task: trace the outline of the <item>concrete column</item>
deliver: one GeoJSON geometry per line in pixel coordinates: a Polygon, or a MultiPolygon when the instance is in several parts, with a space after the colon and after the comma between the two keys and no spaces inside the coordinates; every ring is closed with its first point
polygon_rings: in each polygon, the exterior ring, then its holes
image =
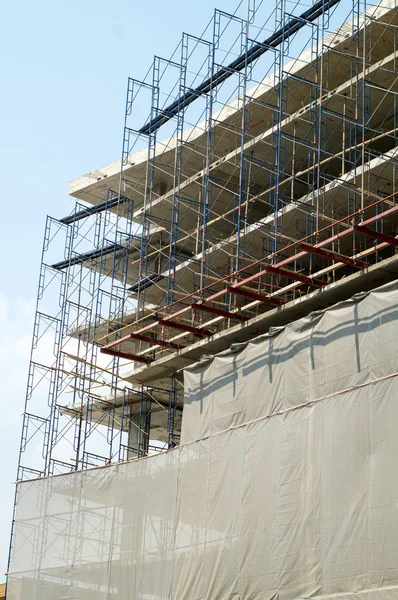
{"type": "Polygon", "coordinates": [[[128,435],[128,446],[127,459],[136,458],[145,454],[149,443],[150,431],[151,403],[147,398],[146,400],[141,402],[141,408],[136,407],[131,407],[131,411],[129,420],[128,435]]]}
{"type": "Polygon", "coordinates": [[[131,408],[128,431],[128,446],[127,457],[128,459],[135,458],[139,456],[139,452],[140,440],[142,436],[140,436],[140,412],[135,412],[137,408],[131,408]]]}

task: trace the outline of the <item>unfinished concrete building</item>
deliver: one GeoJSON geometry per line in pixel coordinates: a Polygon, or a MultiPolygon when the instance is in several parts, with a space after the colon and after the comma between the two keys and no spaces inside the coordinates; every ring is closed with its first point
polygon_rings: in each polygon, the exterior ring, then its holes
{"type": "Polygon", "coordinates": [[[202,36],[185,34],[171,59],[155,58],[145,80],[128,79],[122,160],[72,181],[69,189],[77,204],[69,216],[47,218],[22,435],[7,591],[8,600],[138,598],[144,600],[298,600],[303,598],[395,600],[398,592],[398,486],[394,474],[398,465],[397,416],[398,295],[397,110],[398,78],[398,12],[395,0],[370,3],[357,0],[281,1],[246,1],[232,14],[217,10],[202,36]]]}

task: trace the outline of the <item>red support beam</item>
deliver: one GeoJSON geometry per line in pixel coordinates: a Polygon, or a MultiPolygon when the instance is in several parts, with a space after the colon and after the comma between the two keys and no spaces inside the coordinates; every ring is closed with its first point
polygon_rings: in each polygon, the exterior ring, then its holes
{"type": "MultiPolygon", "coordinates": [[[[361,226],[365,226],[389,217],[398,211],[398,202],[396,205],[387,210],[377,214],[364,221],[361,226]]],[[[318,248],[323,247],[335,241],[343,238],[353,233],[354,230],[352,226],[316,244],[318,248]]],[[[358,210],[328,225],[317,232],[318,234],[323,233],[338,225],[346,223],[350,219],[362,214],[363,211],[358,210]]],[[[280,261],[272,266],[281,267],[291,263],[296,260],[305,256],[309,252],[301,251],[290,256],[280,261]]],[[[211,288],[214,284],[210,284],[198,290],[192,294],[188,294],[181,299],[168,306],[170,307],[197,296],[198,292],[202,292],[211,288]]],[[[378,200],[366,208],[366,212],[379,205],[397,197],[398,193],[393,193],[386,197],[378,200]]],[[[235,285],[241,286],[246,284],[265,274],[265,269],[259,272],[246,278],[235,285]]],[[[243,270],[247,270],[248,267],[244,267],[231,275],[220,278],[220,282],[226,281],[234,276],[241,274],[243,270]]],[[[157,322],[138,330],[139,333],[151,330],[159,322],[157,322]]],[[[215,298],[224,294],[227,290],[223,290],[206,299],[208,302],[211,298],[215,298]]],[[[264,263],[264,258],[251,263],[250,268],[264,263]]],[[[190,310],[190,306],[174,313],[177,315],[182,314],[190,310]]],[[[282,250],[292,249],[299,242],[293,242],[282,250]]],[[[253,299],[261,301],[259,297],[253,299]]],[[[306,236],[304,240],[310,236],[306,236]]]]}
{"type": "Polygon", "coordinates": [[[275,306],[279,306],[285,304],[284,301],[276,297],[270,297],[263,294],[258,293],[243,289],[235,285],[233,286],[228,286],[227,289],[228,292],[243,296],[255,301],[259,301],[265,304],[275,306]]]}
{"type": "MultiPolygon", "coordinates": [[[[368,225],[389,217],[398,212],[398,204],[389,209],[377,214],[362,222],[362,226],[366,226],[368,225]]],[[[333,242],[352,234],[354,230],[352,226],[318,243],[316,247],[318,248],[323,247],[333,242]]],[[[293,255],[279,262],[276,266],[284,266],[304,256],[306,252],[305,251],[293,255]]],[[[349,218],[354,217],[361,211],[357,211],[340,220],[335,222],[333,225],[329,225],[319,231],[318,233],[325,231],[338,224],[344,222],[349,218]]],[[[374,204],[367,207],[366,211],[382,202],[385,202],[389,197],[388,197],[374,203],[374,204]]],[[[397,196],[396,194],[392,194],[390,197],[397,196]]]]}
{"type": "Polygon", "coordinates": [[[136,339],[153,345],[158,345],[166,348],[170,348],[178,350],[183,349],[185,346],[171,342],[150,337],[149,337],[136,332],[129,334],[110,343],[105,345],[104,348],[108,349],[118,345],[124,342],[132,339],[136,339]]]}
{"type": "Polygon", "coordinates": [[[185,348],[185,346],[169,341],[146,336],[142,335],[138,333],[131,333],[130,336],[131,339],[136,339],[150,344],[151,345],[157,345],[165,348],[169,348],[179,350],[185,348]]]}
{"type": "Polygon", "coordinates": [[[207,337],[213,335],[213,334],[210,330],[202,329],[174,321],[166,319],[159,319],[158,323],[164,326],[173,328],[184,331],[203,337],[207,337]]]}
{"type": "Polygon", "coordinates": [[[369,268],[370,264],[361,260],[349,257],[338,253],[305,243],[300,243],[299,245],[302,250],[307,253],[313,254],[336,262],[340,262],[347,265],[361,269],[369,268]]]}
{"type": "Polygon", "coordinates": [[[382,233],[373,230],[366,227],[362,225],[354,225],[353,229],[357,232],[365,235],[374,239],[377,239],[388,244],[398,246],[398,238],[382,233]]]}
{"type": "Polygon", "coordinates": [[[109,349],[131,339],[131,334],[129,334],[125,336],[124,337],[117,339],[112,342],[111,342],[108,344],[104,345],[104,349],[105,348],[109,349]]]}
{"type": "MultiPolygon", "coordinates": [[[[236,285],[235,283],[233,287],[237,289],[241,286],[254,280],[261,277],[267,273],[266,269],[263,269],[257,273],[250,276],[240,281],[236,285]]],[[[265,299],[268,296],[264,296],[265,299]]]]}
{"type": "Polygon", "coordinates": [[[223,317],[225,319],[233,319],[238,320],[244,322],[249,320],[249,317],[240,314],[234,313],[220,309],[211,307],[200,302],[191,304],[191,309],[205,312],[219,316],[223,317]]]}
{"type": "Polygon", "coordinates": [[[148,364],[152,362],[152,359],[146,357],[119,351],[120,350],[115,350],[107,348],[101,348],[100,353],[105,354],[129,360],[129,361],[140,362],[148,364]]]}
{"type": "Polygon", "coordinates": [[[317,287],[323,287],[327,285],[322,279],[318,279],[288,270],[279,268],[274,266],[267,266],[266,271],[273,274],[284,277],[291,280],[300,282],[301,283],[317,287]]]}

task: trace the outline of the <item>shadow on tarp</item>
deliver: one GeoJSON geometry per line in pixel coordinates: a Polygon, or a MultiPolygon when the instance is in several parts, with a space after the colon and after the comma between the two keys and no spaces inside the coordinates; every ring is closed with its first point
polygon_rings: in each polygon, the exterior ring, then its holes
{"type": "Polygon", "coordinates": [[[351,299],[338,304],[334,307],[312,313],[306,317],[283,327],[271,328],[269,332],[254,339],[249,342],[234,344],[227,350],[215,356],[206,356],[187,370],[191,372],[196,372],[199,376],[199,384],[195,390],[191,389],[185,391],[184,405],[190,405],[200,401],[202,413],[204,399],[210,395],[219,392],[224,388],[231,385],[235,394],[237,381],[242,377],[247,377],[259,370],[268,370],[269,384],[273,384],[273,375],[275,367],[292,360],[295,356],[309,349],[311,369],[313,373],[316,369],[316,357],[318,349],[325,351],[328,345],[337,340],[355,338],[355,355],[356,369],[358,373],[366,367],[361,361],[361,355],[359,339],[362,334],[369,334],[379,326],[381,322],[385,325],[389,323],[398,322],[398,305],[396,304],[377,311],[367,316],[359,316],[359,306],[363,301],[371,296],[372,292],[358,294],[351,299]],[[339,310],[343,311],[352,308],[353,317],[347,320],[342,316],[342,321],[326,331],[320,329],[326,315],[339,310]],[[217,376],[213,372],[210,378],[207,371],[212,362],[219,357],[230,357],[230,370],[225,375],[217,376]],[[243,357],[243,365],[237,365],[242,359],[242,355],[250,347],[263,345],[265,350],[265,343],[268,339],[268,346],[266,351],[249,359],[243,357]],[[288,338],[290,334],[300,337],[295,341],[287,339],[283,347],[279,347],[275,340],[282,335],[288,338]]]}

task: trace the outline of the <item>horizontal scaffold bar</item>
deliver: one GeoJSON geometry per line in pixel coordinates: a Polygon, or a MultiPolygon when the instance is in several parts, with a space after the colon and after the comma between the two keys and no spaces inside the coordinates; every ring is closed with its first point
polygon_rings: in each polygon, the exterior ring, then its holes
{"type": "Polygon", "coordinates": [[[90,260],[94,260],[106,255],[119,251],[126,250],[126,247],[120,244],[112,244],[99,249],[88,252],[80,254],[60,262],[51,265],[51,268],[55,269],[60,270],[79,264],[83,263],[90,260]]]}
{"type": "Polygon", "coordinates": [[[71,224],[93,214],[109,210],[117,206],[127,202],[132,202],[131,199],[121,195],[116,195],[111,198],[97,204],[89,207],[85,207],[81,210],[59,220],[64,224],[71,224]]]}
{"type": "Polygon", "coordinates": [[[260,44],[256,44],[246,52],[241,55],[227,66],[221,68],[211,77],[202,82],[197,88],[188,91],[168,106],[161,110],[159,114],[140,129],[138,133],[149,134],[154,132],[202,95],[206,94],[228,79],[233,73],[242,71],[245,67],[249,65],[270,49],[274,49],[307,24],[313,22],[322,14],[328,11],[334,6],[338,4],[341,0],[320,0],[298,17],[293,17],[282,27],[260,44]]]}
{"type": "Polygon", "coordinates": [[[144,290],[153,285],[159,281],[165,278],[165,276],[160,274],[153,273],[143,278],[128,288],[128,292],[137,293],[144,290]]]}

